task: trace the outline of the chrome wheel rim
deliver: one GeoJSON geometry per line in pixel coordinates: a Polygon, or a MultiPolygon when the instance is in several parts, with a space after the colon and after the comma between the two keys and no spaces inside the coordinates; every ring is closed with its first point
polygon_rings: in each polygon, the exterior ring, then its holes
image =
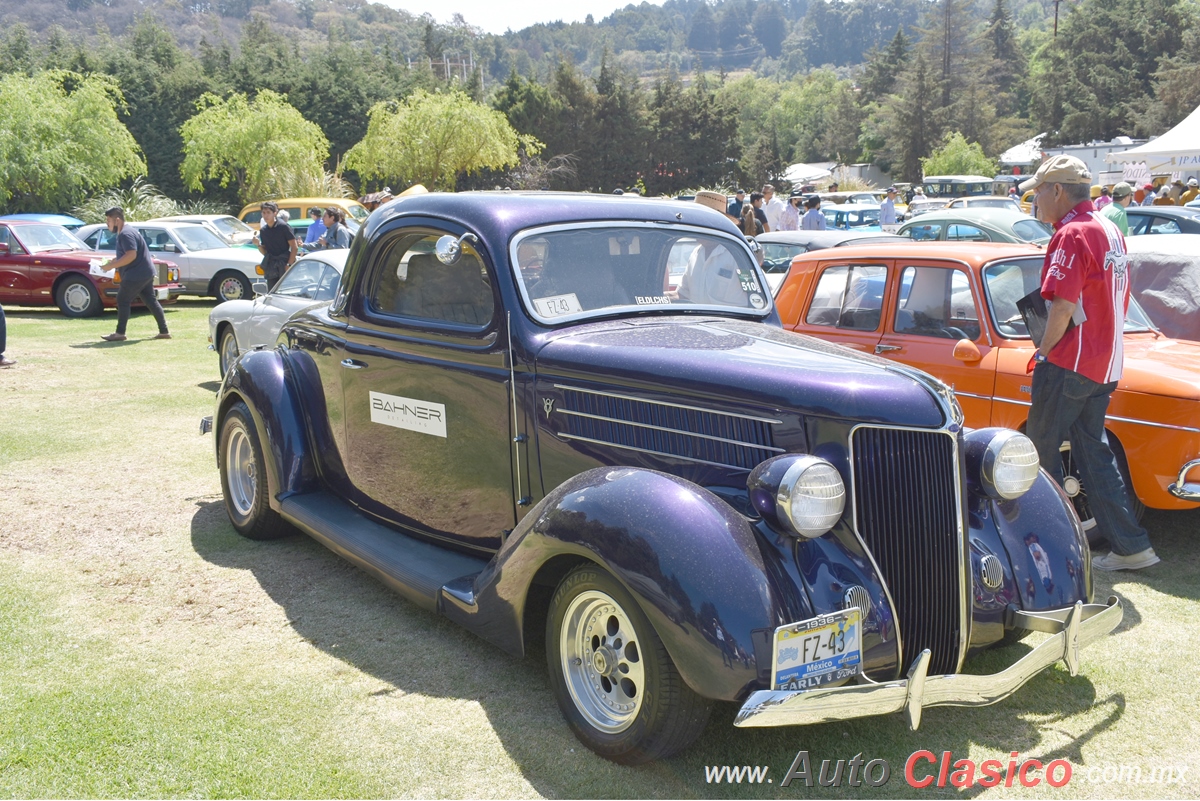
{"type": "Polygon", "coordinates": [[[221,371],[223,375],[236,360],[238,356],[238,350],[235,337],[231,332],[227,332],[222,338],[221,353],[221,371]]]}
{"type": "Polygon", "coordinates": [[[619,733],[631,725],[642,708],[645,675],[643,650],[628,615],[610,596],[598,591],[587,591],[574,598],[566,611],[560,633],[560,651],[566,686],[577,709],[591,726],[606,733],[619,733]]]}
{"type": "Polygon", "coordinates": [[[92,304],[92,297],[87,287],[80,283],[76,282],[67,287],[64,293],[64,303],[69,310],[74,313],[85,313],[92,304]]]}
{"type": "Polygon", "coordinates": [[[233,277],[227,277],[219,283],[219,295],[224,301],[242,299],[244,295],[243,289],[241,281],[233,277]]]}
{"type": "Polygon", "coordinates": [[[225,458],[229,498],[238,514],[244,517],[250,516],[256,494],[257,478],[252,445],[245,429],[240,426],[234,426],[227,439],[225,458]]]}

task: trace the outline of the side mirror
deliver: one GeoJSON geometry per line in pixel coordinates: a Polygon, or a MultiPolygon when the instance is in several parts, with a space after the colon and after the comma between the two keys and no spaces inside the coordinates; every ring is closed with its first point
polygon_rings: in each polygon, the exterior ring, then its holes
{"type": "Polygon", "coordinates": [[[436,255],[439,261],[447,266],[455,264],[461,257],[462,251],[462,243],[466,241],[478,242],[477,237],[470,233],[465,233],[457,239],[449,234],[438,238],[436,245],[436,255]]]}
{"type": "Polygon", "coordinates": [[[252,287],[256,297],[266,295],[269,289],[266,281],[257,280],[253,282],[252,287]]]}
{"type": "Polygon", "coordinates": [[[973,364],[981,361],[982,355],[977,345],[972,341],[968,339],[961,339],[955,345],[952,354],[954,358],[967,364],[973,364]]]}
{"type": "Polygon", "coordinates": [[[9,244],[0,242],[0,254],[8,254],[10,251],[9,244]]]}
{"type": "Polygon", "coordinates": [[[164,252],[178,252],[177,246],[173,243],[168,243],[163,246],[164,252]]]}

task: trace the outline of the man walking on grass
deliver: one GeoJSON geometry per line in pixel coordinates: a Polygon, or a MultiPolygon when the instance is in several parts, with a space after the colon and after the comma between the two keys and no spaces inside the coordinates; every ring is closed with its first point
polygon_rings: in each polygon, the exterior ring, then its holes
{"type": "Polygon", "coordinates": [[[1054,225],[1055,233],[1047,246],[1041,276],[1041,296],[1050,304],[1045,332],[1031,361],[1033,376],[1027,433],[1037,450],[1042,468],[1062,486],[1064,476],[1059,446],[1067,439],[1080,469],[1099,531],[1109,540],[1112,552],[1092,559],[1092,567],[1101,570],[1130,570],[1148,567],[1159,562],[1146,533],[1131,511],[1128,492],[1105,434],[1105,419],[1110,397],[1122,375],[1124,321],[1130,294],[1129,263],[1124,238],[1114,222],[1094,209],[1090,197],[1091,175],[1083,161],[1062,154],[1046,161],[1032,178],[1021,185],[1022,191],[1035,190],[1040,219],[1054,225]]]}
{"type": "Polygon", "coordinates": [[[295,262],[297,255],[297,242],[293,231],[288,223],[278,219],[278,205],[271,200],[262,204],[261,209],[263,225],[260,231],[258,248],[264,257],[263,267],[268,287],[273,288],[287,269],[295,262]]]}
{"type": "Polygon", "coordinates": [[[140,234],[126,227],[124,210],[120,207],[113,207],[106,211],[106,224],[109,230],[116,233],[115,258],[103,265],[107,269],[117,269],[121,279],[117,297],[118,321],[116,332],[102,337],[106,341],[123,341],[127,339],[126,330],[132,303],[138,297],[154,316],[159,332],[154,339],[170,339],[163,310],[156,296],[154,287],[155,269],[144,240],[140,234]]]}

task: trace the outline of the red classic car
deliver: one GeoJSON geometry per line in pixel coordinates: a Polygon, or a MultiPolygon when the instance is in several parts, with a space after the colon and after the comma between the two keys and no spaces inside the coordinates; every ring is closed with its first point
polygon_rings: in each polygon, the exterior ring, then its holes
{"type": "MultiPolygon", "coordinates": [[[[775,299],[784,328],[839,343],[924,370],[952,387],[970,427],[1024,428],[1030,404],[1031,381],[1025,369],[1034,348],[1015,302],[1038,285],[1045,250],[1028,245],[958,242],[903,245],[862,245],[797,255],[775,299]]],[[[1192,509],[1200,502],[1200,365],[1200,344],[1170,339],[1153,328],[1136,302],[1131,300],[1124,336],[1124,373],[1108,409],[1106,433],[1138,503],[1157,509],[1192,509]]],[[[1068,443],[1064,442],[1065,491],[1072,497],[1086,529],[1094,524],[1068,443]]]]}
{"type": "MultiPolygon", "coordinates": [[[[0,220],[0,303],[19,305],[56,305],[67,317],[87,317],[99,314],[104,307],[115,307],[119,281],[102,274],[100,267],[108,258],[104,255],[90,250],[77,237],[62,226],[24,221],[0,220]]],[[[154,285],[160,302],[169,302],[184,289],[178,282],[178,269],[173,263],[154,259],[158,274],[154,285]]]]}

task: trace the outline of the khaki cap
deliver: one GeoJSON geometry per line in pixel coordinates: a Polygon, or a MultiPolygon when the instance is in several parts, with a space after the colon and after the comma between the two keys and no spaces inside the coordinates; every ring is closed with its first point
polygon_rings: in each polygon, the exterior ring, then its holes
{"type": "Polygon", "coordinates": [[[1133,194],[1133,188],[1129,183],[1122,181],[1115,184],[1112,190],[1112,196],[1114,199],[1124,197],[1133,194]]]}
{"type": "Polygon", "coordinates": [[[1092,184],[1092,177],[1086,165],[1078,158],[1067,155],[1058,155],[1043,163],[1033,178],[1022,183],[1019,189],[1023,192],[1035,189],[1043,184],[1057,183],[1062,184],[1092,184]]]}
{"type": "Polygon", "coordinates": [[[725,214],[727,207],[727,203],[726,196],[722,193],[707,190],[703,190],[696,193],[694,201],[699,204],[720,212],[725,214]]]}

